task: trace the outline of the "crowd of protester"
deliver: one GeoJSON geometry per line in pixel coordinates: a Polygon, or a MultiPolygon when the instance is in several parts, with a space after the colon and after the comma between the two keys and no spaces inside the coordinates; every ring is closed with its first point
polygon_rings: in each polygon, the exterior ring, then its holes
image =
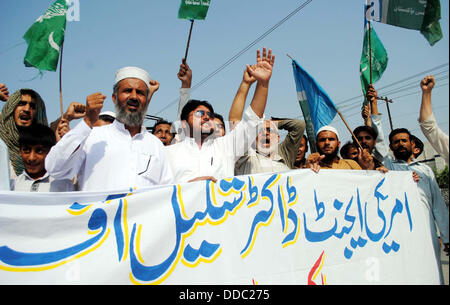
{"type": "MultiPolygon", "coordinates": [[[[305,122],[297,119],[272,117],[268,119],[264,115],[275,58],[271,50],[257,50],[256,63],[246,67],[228,115],[228,132],[223,116],[215,112],[212,104],[207,101],[190,99],[192,70],[183,59],[177,76],[181,82],[179,106],[176,122],[158,121],[151,129],[151,133],[142,125],[152,96],[159,90],[159,83],[151,78],[147,72],[137,67],[125,67],[117,71],[112,96],[115,112],[101,112],[106,96],[100,91],[87,96],[86,103],[71,103],[62,117],[48,124],[45,104],[39,93],[31,89],[20,89],[10,95],[6,84],[0,84],[0,100],[5,102],[0,115],[0,190],[28,192],[104,191],[206,180],[216,181],[230,176],[272,172],[282,172],[297,169],[310,169],[317,173],[323,169],[376,170],[385,173],[391,170],[412,172],[412,178],[417,184],[421,200],[429,209],[431,218],[436,224],[448,256],[449,214],[432,169],[416,160],[423,150],[423,143],[405,128],[394,129],[386,138],[383,133],[382,116],[377,109],[377,90],[370,84],[366,98],[367,102],[362,112],[363,124],[354,129],[352,139],[341,147],[341,136],[333,126],[323,126],[316,134],[314,150],[308,147],[309,142],[305,134],[305,122]],[[246,107],[247,95],[254,84],[255,90],[250,102],[246,107]],[[69,122],[80,120],[72,130],[69,122]],[[288,131],[282,142],[280,130],[288,131]]],[[[449,138],[437,125],[431,106],[431,94],[435,83],[434,76],[427,76],[420,83],[422,99],[418,122],[424,135],[432,146],[449,164],[449,138]]]]}

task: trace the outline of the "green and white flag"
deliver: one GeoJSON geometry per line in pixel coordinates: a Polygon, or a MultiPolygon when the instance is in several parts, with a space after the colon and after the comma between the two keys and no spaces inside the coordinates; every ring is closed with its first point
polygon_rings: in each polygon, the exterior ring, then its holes
{"type": "Polygon", "coordinates": [[[34,67],[40,70],[55,71],[57,67],[61,46],[64,40],[64,37],[66,25],[66,16],[68,8],[67,0],[57,0],[47,10],[42,16],[40,16],[28,30],[23,37],[28,44],[28,48],[24,60],[25,67],[34,67]]]}
{"type": "MultiPolygon", "coordinates": [[[[365,98],[368,86],[371,82],[374,83],[380,79],[384,72],[387,66],[388,62],[388,56],[386,50],[378,36],[373,27],[369,27],[369,22],[365,17],[365,32],[362,52],[360,64],[360,74],[362,90],[365,98]]],[[[366,6],[366,11],[367,13],[368,6],[366,6]]],[[[366,101],[364,101],[363,106],[365,105],[366,101]]]]}
{"type": "Polygon", "coordinates": [[[211,0],[182,0],[181,3],[178,13],[178,19],[199,20],[203,20],[206,18],[210,3],[211,0]]]}
{"type": "Polygon", "coordinates": [[[404,28],[415,30],[419,30],[429,43],[432,46],[443,37],[441,27],[439,21],[441,17],[441,11],[440,0],[367,0],[369,8],[367,12],[367,19],[404,28]]]}

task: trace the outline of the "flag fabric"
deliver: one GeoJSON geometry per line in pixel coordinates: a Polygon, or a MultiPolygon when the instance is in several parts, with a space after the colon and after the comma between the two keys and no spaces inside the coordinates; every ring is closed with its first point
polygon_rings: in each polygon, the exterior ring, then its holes
{"type": "Polygon", "coordinates": [[[315,152],[315,137],[318,130],[323,126],[330,124],[336,115],[337,113],[337,108],[331,99],[316,81],[294,60],[292,60],[293,69],[299,103],[306,123],[306,130],[311,149],[315,152]]]}
{"type": "MultiPolygon", "coordinates": [[[[372,83],[376,82],[380,79],[384,72],[387,66],[388,62],[388,56],[386,50],[374,29],[369,24],[368,16],[370,9],[369,5],[365,6],[364,30],[364,34],[363,47],[360,64],[360,74],[362,90],[365,98],[368,86],[371,82],[370,75],[372,72],[372,83]],[[371,64],[369,55],[371,51],[371,64]],[[371,45],[369,47],[369,40],[371,45]]],[[[364,101],[363,106],[367,103],[364,101]]]]}
{"type": "Polygon", "coordinates": [[[28,48],[24,60],[25,67],[34,67],[40,70],[55,71],[57,67],[61,46],[64,40],[64,37],[66,25],[66,16],[68,8],[67,1],[65,0],[56,0],[47,10],[42,16],[40,16],[28,30],[23,37],[28,44],[28,48]]]}
{"type": "Polygon", "coordinates": [[[181,3],[178,13],[178,18],[180,19],[199,20],[203,20],[206,18],[210,3],[211,0],[182,0],[181,3]]]}
{"type": "Polygon", "coordinates": [[[441,17],[441,11],[440,0],[368,0],[369,9],[367,13],[367,19],[391,25],[414,30],[419,30],[429,43],[432,46],[443,37],[441,27],[439,21],[441,17]]]}

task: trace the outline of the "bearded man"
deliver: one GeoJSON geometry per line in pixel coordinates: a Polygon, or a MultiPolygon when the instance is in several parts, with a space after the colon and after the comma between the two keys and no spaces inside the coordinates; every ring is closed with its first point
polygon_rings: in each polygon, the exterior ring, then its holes
{"type": "Polygon", "coordinates": [[[295,168],[294,164],[296,160],[298,149],[300,145],[300,139],[305,129],[305,125],[304,121],[292,119],[275,119],[270,120],[265,120],[259,127],[259,131],[255,143],[255,150],[249,149],[248,154],[242,157],[236,162],[235,171],[235,175],[241,175],[271,172],[279,172],[288,171],[295,168]],[[284,140],[280,143],[279,129],[287,130],[288,132],[284,140]]]}
{"type": "Polygon", "coordinates": [[[448,209],[443,198],[439,187],[437,183],[433,172],[431,168],[423,163],[419,163],[414,157],[413,149],[414,147],[411,140],[411,133],[406,129],[400,128],[392,131],[389,136],[390,146],[395,158],[390,156],[386,156],[383,162],[389,170],[402,171],[412,171],[418,174],[419,178],[418,184],[419,196],[420,201],[429,209],[430,226],[435,253],[437,261],[440,262],[440,251],[438,238],[434,223],[436,223],[440,233],[441,239],[445,246],[444,249],[447,254],[449,253],[449,216],[448,209]]]}
{"type": "MultiPolygon", "coordinates": [[[[341,159],[338,155],[340,144],[338,131],[334,127],[330,126],[324,126],[319,129],[316,135],[316,147],[318,152],[313,154],[309,155],[306,162],[308,168],[311,168],[314,172],[318,172],[321,168],[334,169],[338,169],[361,170],[361,166],[355,161],[350,159],[341,159]]],[[[366,150],[366,159],[368,153],[366,150]]]]}
{"type": "Polygon", "coordinates": [[[86,104],[86,116],[77,126],[66,134],[51,150],[46,159],[46,168],[50,175],[57,179],[73,179],[77,174],[80,191],[96,191],[127,190],[131,188],[173,183],[173,175],[163,149],[163,145],[159,139],[148,132],[142,124],[150,101],[153,95],[159,88],[159,82],[150,79],[148,72],[136,67],[126,67],[117,71],[112,97],[115,108],[116,118],[112,124],[98,127],[94,127],[99,118],[106,96],[100,93],[95,93],[87,97],[86,104]]]}

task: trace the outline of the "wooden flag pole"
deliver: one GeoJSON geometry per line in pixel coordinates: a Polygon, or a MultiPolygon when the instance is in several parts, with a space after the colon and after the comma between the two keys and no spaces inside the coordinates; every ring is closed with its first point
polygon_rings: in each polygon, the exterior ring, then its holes
{"type": "Polygon", "coordinates": [[[187,45],[185,53],[185,57],[184,58],[186,62],[187,60],[188,52],[190,44],[191,36],[193,28],[194,22],[194,20],[190,20],[191,22],[191,23],[188,39],[187,45]]]}
{"type": "Polygon", "coordinates": [[[60,56],[59,77],[59,87],[60,101],[61,119],[63,119],[64,111],[63,105],[62,88],[62,66],[63,54],[63,50],[64,40],[61,44],[60,52],[60,56]]]}
{"type": "Polygon", "coordinates": [[[361,150],[362,151],[363,149],[360,143],[349,126],[345,120],[343,116],[339,110],[336,110],[338,114],[341,118],[347,128],[351,134],[354,140],[358,146],[361,150]]]}

